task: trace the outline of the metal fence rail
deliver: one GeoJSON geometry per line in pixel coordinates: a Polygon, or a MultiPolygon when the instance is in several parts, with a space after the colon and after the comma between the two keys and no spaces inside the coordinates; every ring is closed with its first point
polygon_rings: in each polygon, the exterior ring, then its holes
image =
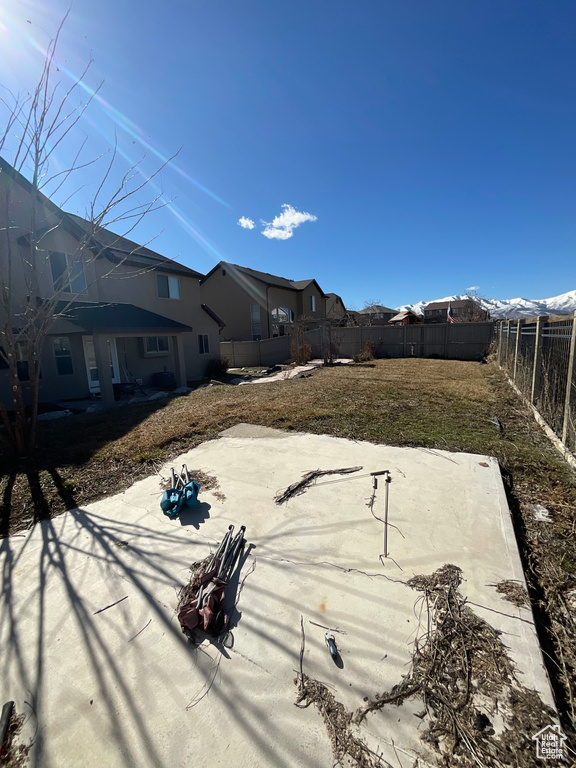
{"type": "Polygon", "coordinates": [[[539,317],[536,321],[530,322],[524,320],[510,321],[501,321],[497,330],[498,346],[497,356],[500,366],[504,368],[522,393],[538,411],[558,437],[572,453],[576,452],[576,367],[574,363],[576,340],[576,312],[574,315],[558,320],[550,320],[546,317],[539,317]]]}

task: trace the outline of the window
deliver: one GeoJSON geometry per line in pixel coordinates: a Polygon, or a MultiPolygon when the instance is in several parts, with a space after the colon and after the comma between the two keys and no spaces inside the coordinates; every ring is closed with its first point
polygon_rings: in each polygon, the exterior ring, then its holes
{"type": "Polygon", "coordinates": [[[198,342],[199,354],[209,354],[209,338],[207,334],[198,334],[198,342]]]}
{"type": "Polygon", "coordinates": [[[74,375],[70,342],[68,337],[55,337],[52,341],[56,364],[57,374],[60,375],[74,375]]]}
{"type": "Polygon", "coordinates": [[[310,308],[312,312],[315,312],[316,310],[316,299],[315,295],[311,295],[310,298],[310,308]]]}
{"type": "Polygon", "coordinates": [[[168,336],[153,336],[153,337],[144,337],[144,356],[149,357],[164,356],[169,354],[170,348],[168,336]]]}
{"type": "Polygon", "coordinates": [[[157,284],[158,296],[161,298],[180,299],[180,285],[179,278],[165,275],[157,275],[157,284]]]}
{"type": "Polygon", "coordinates": [[[251,326],[252,340],[261,340],[261,309],[259,304],[251,304],[250,308],[251,320],[251,326]]]}
{"type": "Polygon", "coordinates": [[[222,269],[222,275],[223,277],[226,276],[226,270],[224,269],[222,269]]]}
{"type": "Polygon", "coordinates": [[[54,288],[63,292],[75,294],[85,293],[87,288],[83,265],[80,257],[57,252],[50,252],[49,256],[54,288]]]}
{"type": "Polygon", "coordinates": [[[287,307],[276,307],[271,311],[272,322],[271,331],[273,337],[284,336],[290,330],[289,325],[294,314],[287,307]]]}
{"type": "MultiPolygon", "coordinates": [[[[30,377],[29,367],[28,348],[25,342],[17,341],[15,350],[16,354],[17,370],[18,377],[20,381],[29,381],[30,377]]],[[[42,378],[42,374],[40,371],[40,378],[42,378]]]]}

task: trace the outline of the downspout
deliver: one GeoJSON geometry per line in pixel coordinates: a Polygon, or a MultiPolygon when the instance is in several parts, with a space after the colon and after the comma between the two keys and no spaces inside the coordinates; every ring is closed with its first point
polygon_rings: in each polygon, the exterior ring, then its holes
{"type": "Polygon", "coordinates": [[[268,293],[270,285],[266,285],[266,304],[267,322],[268,334],[268,338],[271,338],[270,329],[270,323],[269,302],[269,298],[268,293]]]}

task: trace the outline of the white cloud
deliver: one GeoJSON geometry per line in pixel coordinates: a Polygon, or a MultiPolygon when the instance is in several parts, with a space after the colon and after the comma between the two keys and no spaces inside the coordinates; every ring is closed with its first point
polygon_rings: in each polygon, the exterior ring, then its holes
{"type": "Polygon", "coordinates": [[[252,219],[243,216],[238,220],[237,224],[241,227],[246,229],[250,229],[250,230],[255,228],[255,223],[252,219]]]}
{"type": "Polygon", "coordinates": [[[467,291],[476,291],[480,289],[480,286],[471,286],[465,289],[467,291]]]}
{"type": "Polygon", "coordinates": [[[317,220],[317,216],[304,212],[300,212],[288,204],[282,204],[282,213],[274,218],[272,222],[260,221],[265,227],[261,234],[270,239],[286,240],[292,237],[294,229],[298,227],[304,222],[317,220]]]}

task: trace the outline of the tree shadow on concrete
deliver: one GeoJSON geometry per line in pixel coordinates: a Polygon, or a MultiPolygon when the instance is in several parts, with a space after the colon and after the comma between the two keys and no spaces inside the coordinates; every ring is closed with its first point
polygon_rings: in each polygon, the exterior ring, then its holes
{"type": "MultiPolygon", "coordinates": [[[[174,760],[166,741],[175,717],[188,717],[182,701],[200,681],[213,706],[227,710],[264,763],[289,768],[295,763],[290,754],[298,745],[281,745],[281,732],[271,723],[263,734],[256,699],[246,690],[224,690],[216,679],[225,655],[189,645],[175,618],[176,594],[191,563],[207,553],[207,540],[191,539],[184,529],[153,530],[145,521],[126,522],[76,508],[57,518],[42,520],[25,534],[0,540],[0,572],[3,609],[0,613],[0,661],[8,697],[29,704],[28,733],[35,733],[35,742],[30,754],[30,766],[46,768],[54,765],[50,738],[72,718],[82,719],[88,739],[94,729],[127,768],[173,768],[174,760]],[[162,734],[151,728],[149,706],[162,696],[162,711],[153,713],[162,719],[162,734]],[[167,644],[171,652],[160,657],[151,655],[150,644],[167,644]],[[191,659],[179,673],[180,687],[173,684],[174,665],[183,665],[182,657],[191,659]],[[54,689],[55,669],[62,680],[57,693],[54,689]],[[62,702],[63,713],[55,713],[55,696],[62,702]],[[173,602],[165,598],[173,590],[173,602]],[[186,555],[181,554],[184,542],[186,555]]],[[[249,556],[249,549],[235,572],[227,597],[231,602],[231,625],[236,627],[240,618],[241,571],[249,556]]],[[[81,739],[70,752],[72,761],[87,763],[81,739]]],[[[75,501],[56,471],[52,477],[70,504],[75,501]]],[[[285,645],[285,653],[291,655],[291,646],[285,645]]]]}
{"type": "Polygon", "coordinates": [[[12,508],[12,493],[17,475],[14,470],[3,477],[4,487],[2,493],[2,503],[0,509],[0,538],[7,536],[9,531],[12,508]]]}
{"type": "Polygon", "coordinates": [[[107,460],[104,452],[102,461],[85,468],[95,454],[102,451],[109,444],[120,439],[169,402],[158,400],[96,413],[71,416],[63,420],[40,422],[38,429],[37,446],[33,456],[19,461],[1,452],[0,461],[4,466],[4,472],[9,481],[4,487],[0,521],[0,539],[16,529],[25,528],[28,523],[44,519],[54,514],[53,503],[57,500],[58,512],[75,507],[65,481],[61,481],[51,499],[42,484],[51,475],[56,485],[56,476],[67,469],[82,477],[80,481],[84,489],[83,504],[97,495],[92,489],[96,487],[114,491],[121,490],[122,482],[126,477],[125,487],[138,477],[143,477],[150,471],[147,461],[132,458],[128,461],[118,460],[114,471],[113,461],[107,460]]]}

